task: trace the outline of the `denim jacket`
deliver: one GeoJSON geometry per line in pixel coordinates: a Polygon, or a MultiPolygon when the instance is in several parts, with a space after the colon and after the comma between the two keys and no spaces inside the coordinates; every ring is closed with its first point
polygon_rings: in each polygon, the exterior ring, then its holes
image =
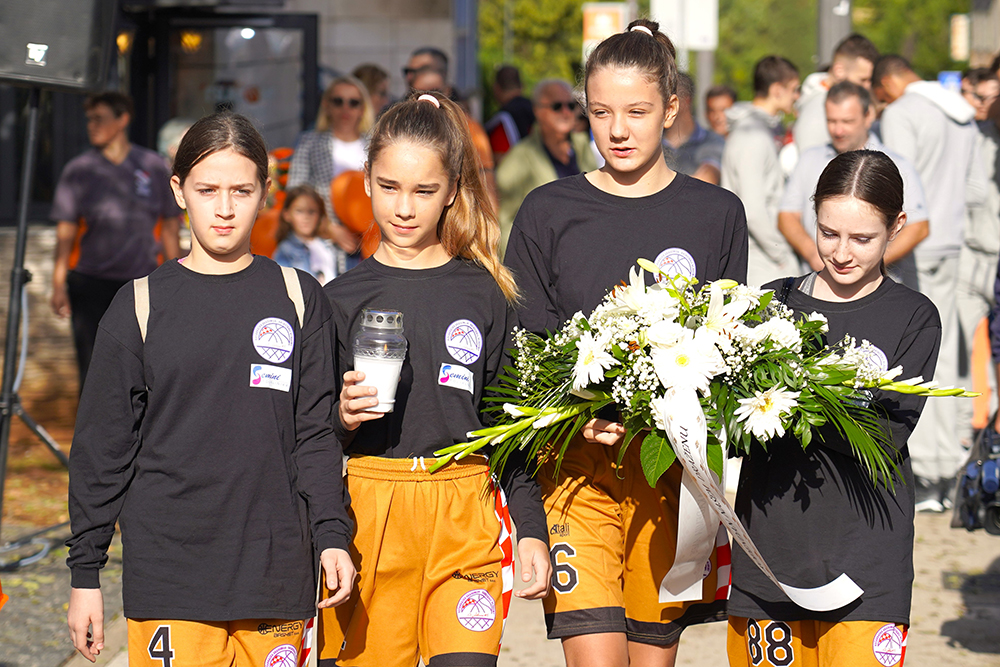
{"type": "MultiPolygon", "coordinates": [[[[316,277],[312,270],[311,263],[310,251],[307,245],[298,237],[294,234],[289,234],[278,246],[274,254],[273,259],[277,264],[303,270],[316,277]]],[[[324,238],[324,242],[328,244],[333,248],[333,244],[324,238]]]]}

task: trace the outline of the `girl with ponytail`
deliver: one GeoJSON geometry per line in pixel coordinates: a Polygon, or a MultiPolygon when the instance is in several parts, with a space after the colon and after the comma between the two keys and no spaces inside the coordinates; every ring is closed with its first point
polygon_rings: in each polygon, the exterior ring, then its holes
{"type": "MultiPolygon", "coordinates": [[[[638,258],[649,258],[668,271],[705,282],[727,277],[745,283],[747,264],[747,229],[743,206],[732,193],[672,171],[663,158],[662,133],[677,117],[677,70],[674,47],[655,22],[638,19],[625,32],[611,36],[597,46],[585,64],[584,100],[597,146],[606,162],[600,170],[555,181],[534,190],[523,202],[514,222],[505,258],[522,291],[521,326],[537,334],[556,329],[576,312],[591,313],[610,287],[625,280],[638,258]]],[[[644,478],[640,460],[641,435],[622,453],[624,431],[616,408],[603,419],[595,419],[569,441],[559,473],[544,463],[539,473],[551,539],[554,593],[544,600],[549,638],[561,638],[568,666],[673,665],[681,632],[690,624],[724,619],[728,577],[728,544],[724,534],[706,538],[711,556],[706,564],[677,554],[681,468],[676,462],[652,488],[644,478]],[[675,595],[663,585],[667,574],[679,561],[706,574],[702,581],[675,595]]]]}
{"type": "Polygon", "coordinates": [[[373,129],[366,167],[366,185],[383,239],[374,255],[324,287],[332,304],[337,332],[334,342],[341,388],[334,424],[348,456],[346,482],[357,527],[354,555],[361,577],[360,588],[342,610],[320,613],[319,665],[415,665],[419,656],[428,665],[495,666],[513,581],[510,515],[516,524],[522,581],[536,581],[514,595],[535,600],[549,592],[550,570],[545,519],[538,487],[522,464],[508,465],[503,478],[490,484],[487,458],[470,456],[431,473],[434,451],[467,440],[467,432],[483,427],[481,404],[484,389],[494,384],[504,365],[516,320],[512,305],[519,295],[512,276],[498,259],[500,231],[462,110],[442,95],[417,93],[387,109],[373,129]],[[391,413],[373,412],[379,403],[376,388],[364,384],[364,373],[353,370],[352,344],[363,309],[401,311],[408,348],[391,413]]]}

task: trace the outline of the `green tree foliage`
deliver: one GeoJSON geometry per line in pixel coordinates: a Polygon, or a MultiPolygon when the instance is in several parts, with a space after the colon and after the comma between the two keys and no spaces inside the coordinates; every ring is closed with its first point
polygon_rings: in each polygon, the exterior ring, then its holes
{"type": "Polygon", "coordinates": [[[883,53],[896,53],[908,59],[918,73],[927,78],[935,78],[940,70],[965,68],[967,62],[956,63],[950,59],[950,15],[956,13],[969,13],[972,0],[853,0],[853,22],[855,30],[869,37],[883,53]]]}
{"type": "Polygon", "coordinates": [[[479,30],[480,62],[484,92],[492,103],[490,88],[495,70],[503,63],[513,64],[520,69],[525,92],[529,95],[535,83],[546,78],[561,77],[575,84],[580,66],[582,43],[582,0],[479,0],[479,30]]]}
{"type": "Polygon", "coordinates": [[[719,48],[716,53],[715,83],[728,83],[737,90],[740,99],[747,100],[753,97],[753,69],[756,62],[767,55],[780,55],[792,61],[802,72],[803,77],[814,70],[813,56],[816,48],[816,0],[719,0],[719,48]]]}
{"type": "MultiPolygon", "coordinates": [[[[526,93],[540,79],[559,76],[575,83],[579,77],[582,34],[582,0],[479,0],[480,64],[489,113],[493,110],[490,87],[496,67],[506,62],[519,66],[526,93]]],[[[757,60],[769,54],[783,55],[797,65],[804,77],[815,70],[817,0],[720,0],[720,45],[716,55],[715,82],[733,84],[742,100],[752,98],[752,71],[757,60]]],[[[932,79],[942,69],[962,69],[967,64],[951,62],[949,51],[949,18],[952,13],[969,13],[972,0],[853,0],[854,29],[870,38],[883,53],[898,53],[909,59],[921,75],[932,79]]],[[[648,15],[649,0],[639,0],[639,15],[648,15]]]]}

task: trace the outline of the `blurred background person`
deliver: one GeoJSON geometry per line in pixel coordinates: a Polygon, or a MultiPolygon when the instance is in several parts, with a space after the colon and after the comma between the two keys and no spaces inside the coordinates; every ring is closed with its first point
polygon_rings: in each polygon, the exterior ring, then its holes
{"type": "Polygon", "coordinates": [[[559,78],[540,81],[535,87],[532,98],[536,123],[530,134],[511,149],[501,163],[496,173],[500,199],[501,255],[505,251],[512,224],[520,205],[529,192],[539,186],[557,179],[597,169],[596,161],[590,147],[590,135],[573,131],[576,125],[578,104],[569,83],[559,78]]]}
{"type": "Polygon", "coordinates": [[[752,102],[737,103],[726,112],[730,130],[723,155],[721,174],[721,185],[734,193],[742,200],[746,212],[749,237],[747,283],[752,286],[759,286],[778,278],[797,274],[798,264],[794,251],[778,230],[777,221],[779,204],[783,193],[784,175],[778,155],[784,136],[783,115],[794,113],[794,104],[799,94],[799,75],[796,66],[783,57],[771,55],[759,60],[754,69],[754,84],[755,96],[752,102]]]}
{"type": "MultiPolygon", "coordinates": [[[[960,257],[965,229],[966,207],[984,205],[986,196],[986,178],[977,154],[978,131],[974,123],[975,111],[958,93],[945,88],[936,81],[923,81],[906,60],[897,54],[880,57],[873,74],[873,93],[886,105],[881,118],[882,139],[885,146],[911,161],[919,173],[928,203],[930,234],[915,251],[920,291],[931,299],[939,311],[942,329],[941,345],[934,379],[944,386],[958,383],[961,337],[956,296],[960,257]]],[[[956,471],[964,459],[957,422],[959,409],[954,398],[939,398],[929,403],[910,440],[918,511],[942,512],[950,506],[956,471]]]]}
{"type": "Polygon", "coordinates": [[[729,131],[728,121],[725,112],[737,102],[737,95],[734,89],[725,85],[717,85],[712,87],[706,92],[705,101],[706,106],[705,113],[707,121],[711,130],[724,138],[728,135],[729,131]]]}
{"type": "Polygon", "coordinates": [[[388,90],[389,86],[389,73],[378,65],[373,63],[364,63],[353,70],[352,75],[364,84],[369,96],[375,117],[379,115],[391,101],[388,90]]]}
{"type": "MultiPolygon", "coordinates": [[[[420,47],[412,53],[403,71],[411,92],[439,92],[460,103],[455,90],[448,82],[448,57],[441,51],[433,47],[420,47]]],[[[497,189],[494,170],[495,164],[490,140],[481,124],[472,117],[465,105],[461,105],[465,112],[467,124],[475,147],[481,163],[481,172],[495,208],[499,209],[497,189]]]]}
{"type": "Polygon", "coordinates": [[[826,94],[833,86],[842,81],[849,81],[870,90],[874,66],[879,57],[879,52],[870,40],[859,34],[852,34],[840,42],[836,47],[828,71],[810,74],[802,83],[802,93],[797,105],[797,118],[793,127],[794,140],[799,154],[815,146],[822,146],[830,142],[825,111],[826,94]]]}
{"type": "Polygon", "coordinates": [[[997,379],[987,351],[988,325],[983,322],[995,306],[995,281],[1000,253],[1000,174],[998,168],[1000,137],[1000,103],[997,98],[997,89],[1000,85],[995,74],[986,69],[974,70],[973,97],[978,129],[977,152],[986,180],[986,196],[981,204],[968,206],[962,246],[959,255],[956,299],[962,342],[958,381],[971,388],[976,383],[976,390],[991,393],[990,400],[977,410],[973,401],[960,401],[958,417],[959,439],[965,449],[972,445],[975,430],[985,427],[997,402],[997,379]]]}
{"type": "Polygon", "coordinates": [[[133,115],[133,99],[119,92],[109,91],[89,96],[84,103],[88,139],[92,148],[67,163],[56,186],[50,216],[57,224],[51,302],[52,311],[59,317],[70,317],[77,356],[80,392],[83,387],[89,367],[100,321],[118,290],[130,280],[148,275],[158,267],[158,253],[167,261],[179,256],[180,212],[169,186],[170,172],[164,158],[155,152],[131,143],[128,138],[128,128],[133,115]],[[70,259],[82,224],[86,228],[79,240],[79,257],[75,266],[70,269],[70,259]],[[160,225],[160,241],[155,238],[155,228],[160,225]]]}
{"type": "Polygon", "coordinates": [[[989,110],[993,103],[1000,95],[1000,80],[995,73],[986,68],[976,68],[965,72],[962,79],[962,94],[965,99],[976,111],[975,119],[981,122],[987,120],[989,110]]]}
{"type": "Polygon", "coordinates": [[[720,135],[699,125],[693,114],[694,82],[687,73],[679,73],[677,93],[679,101],[678,113],[672,125],[665,130],[663,142],[666,163],[671,169],[715,185],[719,185],[721,164],[725,141],[720,135]]]}
{"type": "Polygon", "coordinates": [[[812,197],[823,170],[838,154],[864,149],[885,153],[898,167],[904,183],[903,211],[907,214],[907,223],[888,245],[884,258],[891,277],[914,290],[918,289],[916,266],[912,251],[929,233],[927,205],[919,176],[910,161],[884,147],[871,130],[876,115],[871,96],[866,88],[848,81],[841,81],[833,86],[826,95],[825,110],[830,141],[823,145],[813,147],[803,152],[786,185],[779,209],[778,228],[801,259],[803,272],[818,271],[824,268],[816,246],[816,215],[812,197]]]}
{"type": "MultiPolygon", "coordinates": [[[[333,80],[324,93],[314,130],[303,133],[291,160],[288,173],[287,189],[303,184],[311,185],[323,200],[325,209],[332,213],[331,182],[344,171],[362,171],[366,160],[367,142],[366,136],[374,122],[373,108],[364,83],[351,76],[339,76],[333,80]]],[[[343,225],[331,215],[330,235],[338,250],[338,274],[345,271],[359,262],[360,236],[343,225]]]]}
{"type": "Polygon", "coordinates": [[[527,137],[535,121],[532,101],[524,97],[519,69],[511,65],[503,65],[497,70],[493,85],[493,95],[501,109],[488,120],[484,129],[488,134],[496,163],[520,140],[527,137]]]}

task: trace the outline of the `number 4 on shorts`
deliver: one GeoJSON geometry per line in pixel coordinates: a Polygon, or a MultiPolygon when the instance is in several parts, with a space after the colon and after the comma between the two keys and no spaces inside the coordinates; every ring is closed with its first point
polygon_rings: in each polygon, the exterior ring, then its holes
{"type": "Polygon", "coordinates": [[[174,652],[170,646],[170,625],[162,625],[157,627],[148,646],[148,654],[151,659],[162,661],[162,667],[171,667],[172,660],[174,656],[174,652]]]}

